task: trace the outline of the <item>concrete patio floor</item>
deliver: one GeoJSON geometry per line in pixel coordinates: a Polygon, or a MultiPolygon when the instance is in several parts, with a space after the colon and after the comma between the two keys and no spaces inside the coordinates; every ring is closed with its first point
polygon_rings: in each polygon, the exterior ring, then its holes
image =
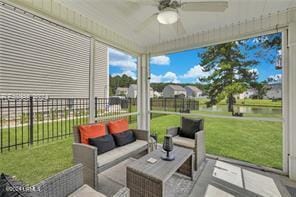
{"type": "MultiPolygon", "coordinates": [[[[205,166],[201,174],[192,183],[189,178],[175,176],[174,178],[170,179],[170,183],[168,185],[172,191],[169,197],[183,197],[187,196],[192,197],[252,197],[258,196],[271,197],[296,197],[296,182],[293,181],[284,176],[274,173],[261,171],[253,168],[245,167],[236,164],[232,164],[218,160],[207,158],[205,166]]],[[[126,185],[126,165],[129,163],[134,161],[135,159],[130,158],[103,172],[99,175],[99,191],[109,196],[114,195],[118,190],[126,185]]]]}
{"type": "Polygon", "coordinates": [[[286,177],[273,173],[265,172],[251,168],[246,167],[242,167],[238,165],[231,164],[217,160],[207,159],[207,163],[203,171],[197,180],[191,192],[190,197],[227,197],[248,196],[252,197],[255,196],[278,197],[292,197],[296,196],[296,182],[292,181],[286,177]]]}

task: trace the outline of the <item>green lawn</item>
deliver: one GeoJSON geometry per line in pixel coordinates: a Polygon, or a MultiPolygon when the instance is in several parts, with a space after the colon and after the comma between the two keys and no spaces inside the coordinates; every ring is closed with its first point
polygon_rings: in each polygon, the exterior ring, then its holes
{"type": "MultiPolygon", "coordinates": [[[[256,164],[276,168],[282,168],[282,126],[281,122],[254,121],[255,120],[242,120],[222,118],[211,118],[205,117],[206,145],[207,153],[236,159],[250,162],[256,164]]],[[[151,124],[151,131],[157,132],[161,141],[167,128],[173,126],[178,126],[180,121],[180,116],[176,115],[166,115],[168,116],[163,116],[152,119],[151,124]]]]}
{"type": "MultiPolygon", "coordinates": [[[[278,168],[282,168],[282,130],[280,122],[274,122],[247,120],[238,120],[223,118],[209,118],[205,117],[206,143],[206,148],[208,153],[237,159],[247,161],[252,163],[271,167],[278,168]]],[[[40,145],[34,145],[33,147],[7,152],[0,154],[0,172],[4,172],[11,175],[15,175],[20,179],[28,183],[33,184],[72,165],[72,136],[68,138],[40,145]]],[[[157,132],[161,141],[167,127],[178,126],[180,121],[180,116],[176,115],[157,116],[151,120],[151,131],[157,132]]],[[[135,122],[130,126],[135,128],[135,122]]]]}
{"type": "Polygon", "coordinates": [[[7,152],[0,154],[0,173],[3,172],[10,175],[15,175],[19,179],[27,183],[33,184],[37,183],[41,180],[46,178],[71,166],[72,166],[72,147],[71,145],[73,141],[72,137],[68,137],[67,139],[60,140],[50,143],[42,145],[34,146],[29,148],[25,148],[21,150],[7,152]]]}
{"type": "MultiPolygon", "coordinates": [[[[274,101],[270,99],[237,99],[236,101],[236,105],[249,106],[254,106],[271,107],[280,107],[282,106],[282,102],[283,101],[279,100],[274,101]]],[[[207,104],[206,103],[210,100],[205,98],[199,98],[201,99],[197,99],[201,105],[207,104]]],[[[226,105],[226,100],[223,100],[218,104],[222,105],[226,105]]]]}
{"type": "MultiPolygon", "coordinates": [[[[250,117],[267,118],[274,118],[278,119],[282,118],[282,114],[280,113],[243,113],[243,117],[250,117]]],[[[232,116],[232,114],[231,112],[223,111],[217,111],[217,112],[198,110],[192,110],[191,113],[193,113],[203,115],[219,115],[228,116],[232,116]]]]}

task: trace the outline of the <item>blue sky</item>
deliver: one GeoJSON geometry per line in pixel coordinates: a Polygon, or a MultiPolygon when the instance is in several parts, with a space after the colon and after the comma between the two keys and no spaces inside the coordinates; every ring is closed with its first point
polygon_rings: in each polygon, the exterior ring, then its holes
{"type": "MultiPolygon", "coordinates": [[[[175,53],[154,57],[152,57],[150,62],[151,66],[150,72],[151,74],[151,82],[163,82],[186,83],[194,83],[199,82],[199,78],[205,76],[209,74],[202,71],[201,67],[199,65],[201,61],[198,55],[205,49],[194,49],[181,52],[175,53]]],[[[126,74],[136,79],[136,58],[122,52],[118,51],[114,49],[109,49],[109,59],[110,73],[112,76],[126,74]]],[[[270,77],[277,78],[281,78],[281,70],[276,70],[274,64],[271,63],[263,58],[258,58],[256,55],[257,52],[263,50],[259,47],[251,51],[246,52],[246,50],[242,49],[242,52],[246,53],[246,57],[259,61],[259,64],[253,68],[258,74],[258,80],[261,81],[265,80],[270,77]]],[[[255,45],[257,42],[257,38],[254,38],[246,40],[246,44],[249,46],[255,45]]],[[[275,50],[270,50],[268,53],[263,56],[274,55],[278,52],[275,50]]]]}

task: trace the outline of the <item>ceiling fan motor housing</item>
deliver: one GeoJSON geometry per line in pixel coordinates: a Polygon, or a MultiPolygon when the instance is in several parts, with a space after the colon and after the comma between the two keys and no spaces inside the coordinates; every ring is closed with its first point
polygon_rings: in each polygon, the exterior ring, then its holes
{"type": "Polygon", "coordinates": [[[174,0],[175,1],[167,0],[161,0],[159,3],[158,9],[160,10],[158,11],[161,11],[169,7],[169,8],[178,9],[176,8],[180,7],[180,5],[178,1],[174,0]]]}

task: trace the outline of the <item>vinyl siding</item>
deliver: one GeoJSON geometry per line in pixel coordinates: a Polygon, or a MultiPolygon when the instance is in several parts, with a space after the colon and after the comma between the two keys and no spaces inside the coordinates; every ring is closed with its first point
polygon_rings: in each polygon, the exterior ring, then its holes
{"type": "MultiPolygon", "coordinates": [[[[90,47],[90,38],[70,30],[45,21],[37,17],[33,17],[29,14],[25,14],[21,11],[0,6],[0,94],[46,94],[51,97],[88,97],[89,83],[90,47]]],[[[101,64],[102,60],[98,57],[97,63],[101,64]]],[[[99,91],[99,87],[96,87],[96,91],[99,91]]],[[[98,81],[103,80],[99,77],[98,81]]],[[[97,56],[100,56],[100,51],[97,56]]]]}
{"type": "Polygon", "coordinates": [[[107,98],[109,94],[109,88],[108,63],[108,50],[107,46],[99,42],[95,42],[95,96],[99,98],[107,98]]]}

